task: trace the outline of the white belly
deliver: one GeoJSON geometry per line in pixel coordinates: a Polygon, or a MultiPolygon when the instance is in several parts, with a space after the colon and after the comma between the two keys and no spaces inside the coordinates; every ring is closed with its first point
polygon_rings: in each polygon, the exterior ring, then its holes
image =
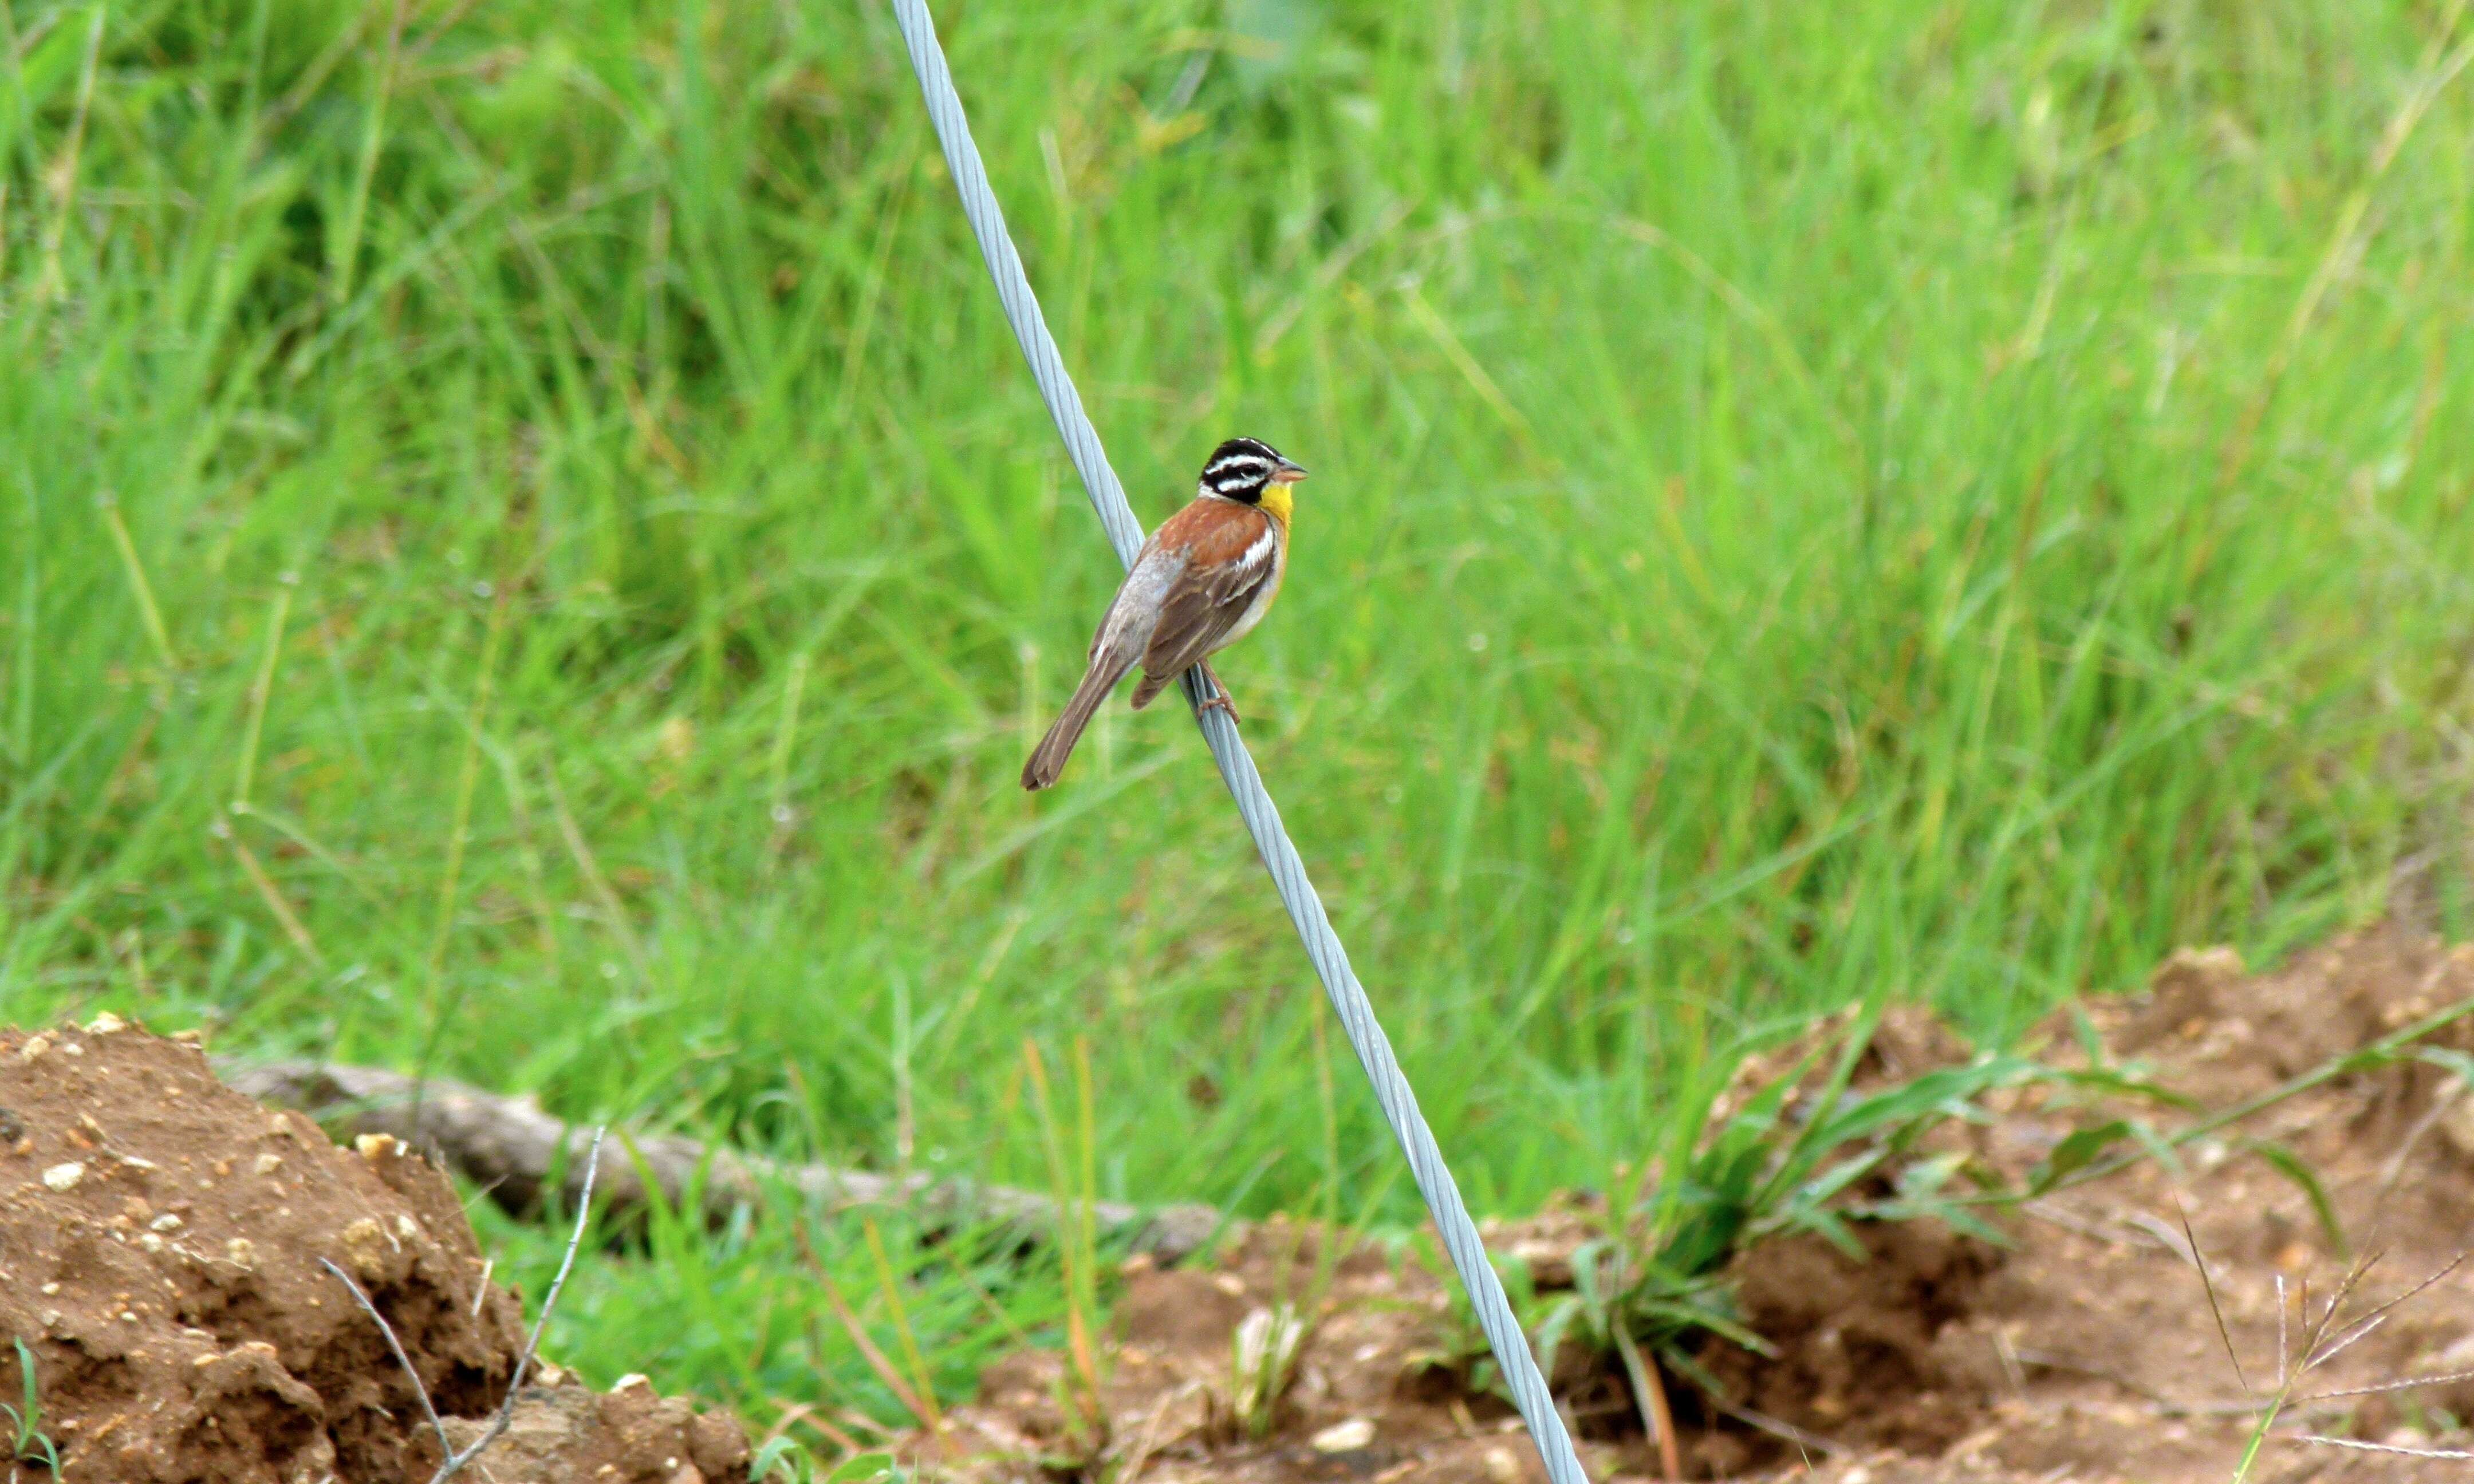
{"type": "Polygon", "coordinates": [[[1246,636],[1260,621],[1272,604],[1285,576],[1285,532],[1275,525],[1273,564],[1270,577],[1257,591],[1246,610],[1219,642],[1213,646],[1213,653],[1225,648],[1246,636]]]}

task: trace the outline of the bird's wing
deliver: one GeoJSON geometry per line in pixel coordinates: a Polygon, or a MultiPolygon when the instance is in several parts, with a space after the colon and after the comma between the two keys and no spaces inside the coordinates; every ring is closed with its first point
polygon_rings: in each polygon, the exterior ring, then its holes
{"type": "Polygon", "coordinates": [[[1183,544],[1190,553],[1188,563],[1164,597],[1158,618],[1142,659],[1149,691],[1165,684],[1216,651],[1278,570],[1279,534],[1271,518],[1252,507],[1218,501],[1181,514],[1160,532],[1164,550],[1183,544]],[[1174,528],[1191,519],[1194,528],[1183,532],[1174,528]]]}
{"type": "Polygon", "coordinates": [[[1104,653],[1120,662],[1119,674],[1137,663],[1149,646],[1164,599],[1178,584],[1190,562],[1185,550],[1164,548],[1160,537],[1170,527],[1166,524],[1144,542],[1094,634],[1089,653],[1090,663],[1098,665],[1104,653]]]}

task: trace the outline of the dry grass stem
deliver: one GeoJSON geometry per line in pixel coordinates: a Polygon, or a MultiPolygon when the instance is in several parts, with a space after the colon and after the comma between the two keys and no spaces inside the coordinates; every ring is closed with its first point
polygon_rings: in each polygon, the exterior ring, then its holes
{"type": "Polygon", "coordinates": [[[452,1448],[445,1424],[424,1381],[404,1351],[395,1330],[359,1285],[332,1260],[322,1257],[319,1262],[345,1286],[376,1326],[409,1379],[439,1440],[443,1460],[429,1484],[446,1484],[473,1463],[509,1428],[526,1376],[537,1357],[540,1341],[570,1273],[591,1216],[591,1204],[605,1131],[596,1128],[591,1146],[575,1222],[558,1268],[498,1408],[482,1433],[461,1453],[452,1448]]]}

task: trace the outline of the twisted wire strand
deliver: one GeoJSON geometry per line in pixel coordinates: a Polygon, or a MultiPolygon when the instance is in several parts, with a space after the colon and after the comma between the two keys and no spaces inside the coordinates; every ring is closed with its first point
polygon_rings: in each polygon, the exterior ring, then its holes
{"type": "MultiPolygon", "coordinates": [[[[1202,734],[1397,1139],[1553,1484],[1589,1484],[1564,1425],[1446,1163],[1261,777],[1225,709],[1197,712],[1202,734]]],[[[988,180],[923,0],[893,0],[893,9],[966,217],[982,249],[1007,318],[1111,544],[1122,562],[1130,566],[1144,537],[1046,323],[988,180]]],[[[1212,692],[1197,669],[1182,679],[1190,705],[1208,700],[1212,692]]]]}

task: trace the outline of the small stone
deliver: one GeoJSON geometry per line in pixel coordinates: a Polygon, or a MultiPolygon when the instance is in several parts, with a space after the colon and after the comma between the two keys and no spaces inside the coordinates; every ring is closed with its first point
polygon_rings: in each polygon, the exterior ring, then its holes
{"type": "Polygon", "coordinates": [[[614,1395],[633,1388],[642,1387],[649,1389],[650,1383],[648,1376],[636,1373],[630,1373],[621,1376],[610,1389],[614,1395]]]}
{"type": "Polygon", "coordinates": [[[270,1174],[279,1168],[282,1162],[281,1157],[269,1153],[257,1155],[254,1164],[254,1173],[262,1176],[270,1174]]]}
{"type": "Polygon", "coordinates": [[[403,1146],[393,1136],[385,1134],[363,1134],[354,1138],[354,1148],[364,1159],[374,1161],[381,1158],[400,1154],[403,1146]]]}
{"type": "Polygon", "coordinates": [[[65,1041],[61,1046],[63,1054],[73,1057],[81,1057],[85,1053],[83,1045],[74,1041],[65,1041]]]}
{"type": "Polygon", "coordinates": [[[384,1273],[381,1247],[390,1240],[374,1218],[363,1217],[348,1225],[341,1233],[341,1240],[352,1257],[352,1265],[367,1279],[376,1280],[384,1273]]]}
{"type": "Polygon", "coordinates": [[[1354,1417],[1322,1429],[1311,1436],[1311,1445],[1317,1451],[1328,1454],[1350,1452],[1365,1448],[1373,1441],[1376,1427],[1371,1420],[1364,1417],[1354,1417]]]}
{"type": "Polygon", "coordinates": [[[74,1161],[51,1166],[41,1173],[42,1184],[55,1192],[64,1192],[76,1186],[83,1179],[85,1173],[85,1165],[74,1161]]]}
{"type": "Polygon", "coordinates": [[[405,1238],[417,1238],[420,1234],[420,1229],[416,1221],[407,1213],[399,1213],[396,1219],[396,1228],[399,1235],[405,1238]]]}
{"type": "Polygon", "coordinates": [[[99,1016],[85,1027],[88,1034],[96,1036],[104,1036],[115,1034],[127,1028],[127,1022],[114,1014],[107,1012],[99,1016]]]}
{"type": "Polygon", "coordinates": [[[61,1290],[61,1284],[55,1280],[54,1281],[47,1281],[40,1286],[40,1292],[46,1296],[55,1295],[61,1290]]]}
{"type": "Polygon", "coordinates": [[[39,1033],[29,1038],[20,1049],[19,1058],[21,1062],[31,1062],[39,1058],[48,1052],[51,1046],[51,1042],[48,1037],[39,1033]]]}
{"type": "Polygon", "coordinates": [[[566,1414],[554,1407],[521,1408],[515,1415],[509,1429],[511,1439],[529,1444],[534,1452],[562,1450],[574,1429],[573,1424],[566,1414]]]}
{"type": "Polygon", "coordinates": [[[150,1224],[151,1230],[160,1233],[176,1231],[182,1227],[182,1219],[177,1214],[166,1212],[156,1217],[150,1224]]]}
{"type": "Polygon", "coordinates": [[[1212,1281],[1221,1291],[1233,1297],[1243,1297],[1246,1292],[1246,1286],[1242,1279],[1236,1275],[1225,1272],[1213,1275],[1212,1281]]]}
{"type": "Polygon", "coordinates": [[[254,1243],[247,1238],[233,1237],[227,1241],[225,1250],[228,1260],[246,1271],[255,1271],[256,1255],[254,1243]]]}
{"type": "Polygon", "coordinates": [[[162,1237],[152,1233],[140,1234],[137,1243],[141,1249],[150,1253],[160,1253],[165,1245],[162,1237]]]}
{"type": "Polygon", "coordinates": [[[1488,1448],[1481,1459],[1487,1475],[1500,1484],[1513,1484],[1521,1477],[1517,1461],[1510,1449],[1500,1447],[1488,1448]]]}

